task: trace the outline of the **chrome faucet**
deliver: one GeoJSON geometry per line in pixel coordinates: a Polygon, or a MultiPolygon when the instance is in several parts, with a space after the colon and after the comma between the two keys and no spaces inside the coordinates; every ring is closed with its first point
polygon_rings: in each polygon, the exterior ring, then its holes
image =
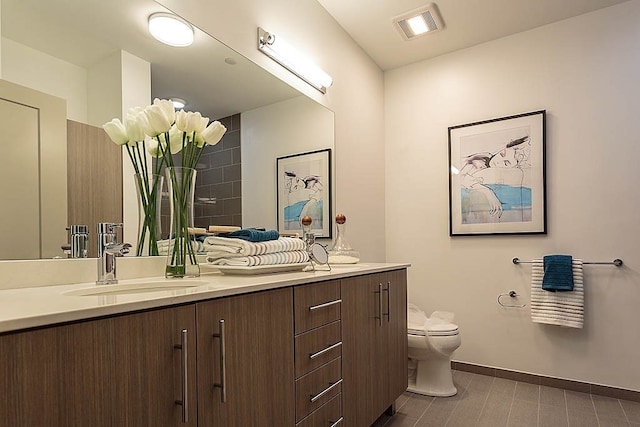
{"type": "Polygon", "coordinates": [[[116,257],[121,256],[128,253],[131,245],[127,243],[118,243],[116,229],[123,226],[122,224],[112,223],[97,223],[98,249],[98,269],[97,284],[114,284],[118,283],[116,275],[116,257]]]}
{"type": "Polygon", "coordinates": [[[85,225],[72,225],[66,229],[70,232],[70,252],[69,254],[71,258],[87,258],[88,244],[88,227],[85,225]]]}

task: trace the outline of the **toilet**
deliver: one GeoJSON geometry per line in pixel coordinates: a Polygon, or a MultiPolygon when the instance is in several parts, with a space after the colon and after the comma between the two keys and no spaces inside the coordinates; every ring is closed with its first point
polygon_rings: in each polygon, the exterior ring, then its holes
{"type": "Polygon", "coordinates": [[[452,322],[454,317],[452,313],[435,311],[429,318],[417,307],[409,304],[408,329],[409,384],[408,391],[428,396],[447,397],[455,395],[457,390],[453,383],[451,368],[451,357],[455,350],[460,347],[461,343],[458,326],[452,322]]]}

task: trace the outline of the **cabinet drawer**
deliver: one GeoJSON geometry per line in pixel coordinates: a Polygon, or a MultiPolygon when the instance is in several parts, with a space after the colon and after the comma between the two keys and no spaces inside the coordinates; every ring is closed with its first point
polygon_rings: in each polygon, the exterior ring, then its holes
{"type": "Polygon", "coordinates": [[[338,358],[299,379],[295,381],[296,387],[296,422],[300,421],[312,412],[320,407],[342,391],[341,358],[338,358]]]}
{"type": "Polygon", "coordinates": [[[340,281],[330,281],[321,283],[300,286],[294,287],[295,325],[295,335],[332,322],[341,318],[340,281]]]}
{"type": "Polygon", "coordinates": [[[306,418],[296,424],[296,427],[316,427],[320,426],[325,427],[342,426],[342,395],[341,393],[334,397],[327,403],[312,413],[306,418]]]}
{"type": "Polygon", "coordinates": [[[295,374],[296,378],[300,377],[330,361],[340,356],[342,352],[341,331],[341,321],[337,321],[313,330],[304,333],[295,337],[295,374]]]}

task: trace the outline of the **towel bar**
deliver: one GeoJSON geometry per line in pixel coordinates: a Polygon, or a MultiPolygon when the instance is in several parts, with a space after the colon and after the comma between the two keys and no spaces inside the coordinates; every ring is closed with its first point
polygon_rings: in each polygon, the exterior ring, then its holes
{"type": "MultiPolygon", "coordinates": [[[[610,265],[614,265],[617,267],[619,267],[623,265],[623,261],[621,259],[617,258],[610,262],[583,262],[584,265],[591,264],[610,265]]],[[[529,264],[534,262],[532,261],[521,261],[519,258],[515,257],[511,261],[515,264],[529,264]]]]}

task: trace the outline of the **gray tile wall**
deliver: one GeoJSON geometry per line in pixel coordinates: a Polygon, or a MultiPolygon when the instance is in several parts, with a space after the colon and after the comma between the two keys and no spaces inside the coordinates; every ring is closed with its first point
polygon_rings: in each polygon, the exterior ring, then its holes
{"type": "Polygon", "coordinates": [[[206,146],[198,166],[198,174],[196,182],[196,192],[194,204],[194,226],[206,228],[210,225],[229,225],[242,226],[242,209],[241,198],[242,194],[241,171],[241,159],[240,148],[241,144],[240,129],[240,113],[219,120],[227,127],[227,131],[221,141],[216,146],[206,146]]]}

